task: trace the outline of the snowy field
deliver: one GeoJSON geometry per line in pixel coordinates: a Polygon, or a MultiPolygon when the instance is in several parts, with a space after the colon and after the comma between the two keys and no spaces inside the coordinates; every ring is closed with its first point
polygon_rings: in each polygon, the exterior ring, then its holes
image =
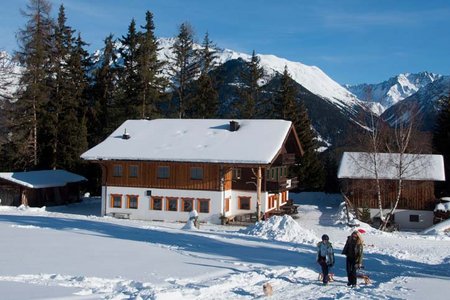
{"type": "Polygon", "coordinates": [[[298,219],[277,217],[248,228],[202,224],[200,229],[182,229],[185,224],[123,220],[100,216],[100,203],[98,199],[87,199],[83,203],[51,208],[27,208],[0,207],[0,299],[246,299],[265,298],[262,285],[268,281],[273,287],[273,299],[447,299],[450,288],[450,236],[444,232],[445,226],[439,226],[425,234],[413,233],[382,233],[363,224],[365,244],[364,271],[373,280],[370,286],[360,282],[357,288],[351,289],[346,286],[345,258],[339,253],[352,229],[343,223],[343,213],[339,207],[340,198],[321,194],[298,194],[295,201],[301,205],[298,219]],[[316,263],[316,244],[323,233],[329,235],[336,251],[335,280],[325,287],[317,280],[319,267],[316,263]]]}

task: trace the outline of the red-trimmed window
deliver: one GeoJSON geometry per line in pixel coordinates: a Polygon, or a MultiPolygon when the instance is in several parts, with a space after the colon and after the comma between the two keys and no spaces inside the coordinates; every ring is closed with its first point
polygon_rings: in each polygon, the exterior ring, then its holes
{"type": "Polygon", "coordinates": [[[197,201],[197,203],[198,209],[197,209],[199,213],[209,213],[210,211],[210,199],[202,199],[198,198],[197,201]]]}
{"type": "Polygon", "coordinates": [[[120,194],[111,194],[110,203],[110,207],[113,208],[121,208],[122,206],[122,195],[120,194]]]}
{"type": "Polygon", "coordinates": [[[230,209],[230,198],[225,198],[225,212],[228,212],[230,209]]]}
{"type": "Polygon", "coordinates": [[[239,197],[239,204],[238,202],[239,207],[238,208],[242,210],[250,210],[251,204],[251,197],[239,197]]]}
{"type": "Polygon", "coordinates": [[[288,202],[287,201],[287,193],[285,190],[284,193],[283,191],[281,195],[282,199],[282,203],[288,202]]]}
{"type": "Polygon", "coordinates": [[[275,195],[271,195],[273,196],[269,196],[268,201],[268,208],[271,209],[275,207],[276,197],[275,195]]]}
{"type": "Polygon", "coordinates": [[[167,197],[166,200],[166,210],[169,211],[178,211],[178,198],[172,197],[167,197]]]}
{"type": "Polygon", "coordinates": [[[128,198],[127,204],[127,208],[130,209],[137,209],[138,207],[138,195],[127,195],[127,200],[128,198]]]}
{"type": "Polygon", "coordinates": [[[150,209],[153,210],[162,210],[163,204],[163,199],[162,197],[152,196],[150,200],[151,202],[150,209]]]}
{"type": "Polygon", "coordinates": [[[182,211],[186,212],[190,212],[194,207],[194,199],[192,198],[182,198],[182,211]]]}

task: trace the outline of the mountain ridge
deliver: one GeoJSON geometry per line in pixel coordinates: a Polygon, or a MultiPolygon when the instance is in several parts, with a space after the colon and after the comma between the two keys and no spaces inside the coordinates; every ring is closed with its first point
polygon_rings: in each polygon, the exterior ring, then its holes
{"type": "Polygon", "coordinates": [[[403,100],[411,96],[429,84],[439,79],[442,75],[426,71],[415,73],[402,73],[394,76],[382,82],[373,84],[364,83],[353,85],[344,85],[344,87],[354,94],[361,100],[373,105],[373,103],[379,104],[379,108],[381,113],[403,100]]]}

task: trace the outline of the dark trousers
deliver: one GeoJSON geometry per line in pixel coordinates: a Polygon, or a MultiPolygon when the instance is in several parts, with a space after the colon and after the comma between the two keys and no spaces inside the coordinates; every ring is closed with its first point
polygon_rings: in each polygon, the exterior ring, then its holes
{"type": "Polygon", "coordinates": [[[323,276],[323,283],[327,283],[329,279],[329,267],[326,262],[326,259],[324,258],[319,260],[319,263],[321,267],[323,276]]]}
{"type": "Polygon", "coordinates": [[[356,285],[357,281],[356,270],[356,263],[355,259],[349,258],[347,256],[346,263],[346,268],[348,280],[348,284],[351,285],[356,285]]]}

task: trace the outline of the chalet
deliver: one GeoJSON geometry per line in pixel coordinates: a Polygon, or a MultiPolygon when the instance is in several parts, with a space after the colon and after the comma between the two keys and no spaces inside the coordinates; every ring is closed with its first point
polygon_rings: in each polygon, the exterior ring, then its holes
{"type": "Polygon", "coordinates": [[[423,154],[403,154],[402,159],[398,153],[377,153],[345,152],[342,157],[338,172],[338,177],[341,181],[341,188],[351,205],[359,211],[363,209],[369,209],[371,219],[376,222],[379,218],[375,170],[377,170],[382,195],[383,209],[386,214],[395,202],[400,177],[402,181],[402,189],[400,201],[394,214],[394,222],[402,229],[417,229],[429,227],[433,224],[433,210],[436,204],[436,198],[434,192],[434,181],[445,181],[443,157],[439,155],[423,154]],[[377,168],[374,167],[376,162],[377,168]]]}
{"type": "Polygon", "coordinates": [[[17,172],[4,172],[0,173],[0,201],[1,205],[12,206],[17,206],[24,204],[29,206],[36,207],[65,204],[80,201],[80,183],[87,180],[84,177],[64,170],[41,170],[39,171],[17,172]]]}
{"type": "Polygon", "coordinates": [[[154,120],[129,120],[125,122],[101,143],[84,153],[81,158],[100,164],[102,168],[102,214],[112,216],[146,220],[187,221],[190,210],[195,209],[199,212],[199,220],[204,222],[219,223],[240,215],[255,215],[258,210],[261,214],[278,209],[287,203],[289,190],[296,187],[296,178],[289,178],[288,167],[294,164],[297,156],[301,155],[303,151],[292,123],[284,120],[238,120],[234,121],[215,119],[156,119],[154,120]]]}

